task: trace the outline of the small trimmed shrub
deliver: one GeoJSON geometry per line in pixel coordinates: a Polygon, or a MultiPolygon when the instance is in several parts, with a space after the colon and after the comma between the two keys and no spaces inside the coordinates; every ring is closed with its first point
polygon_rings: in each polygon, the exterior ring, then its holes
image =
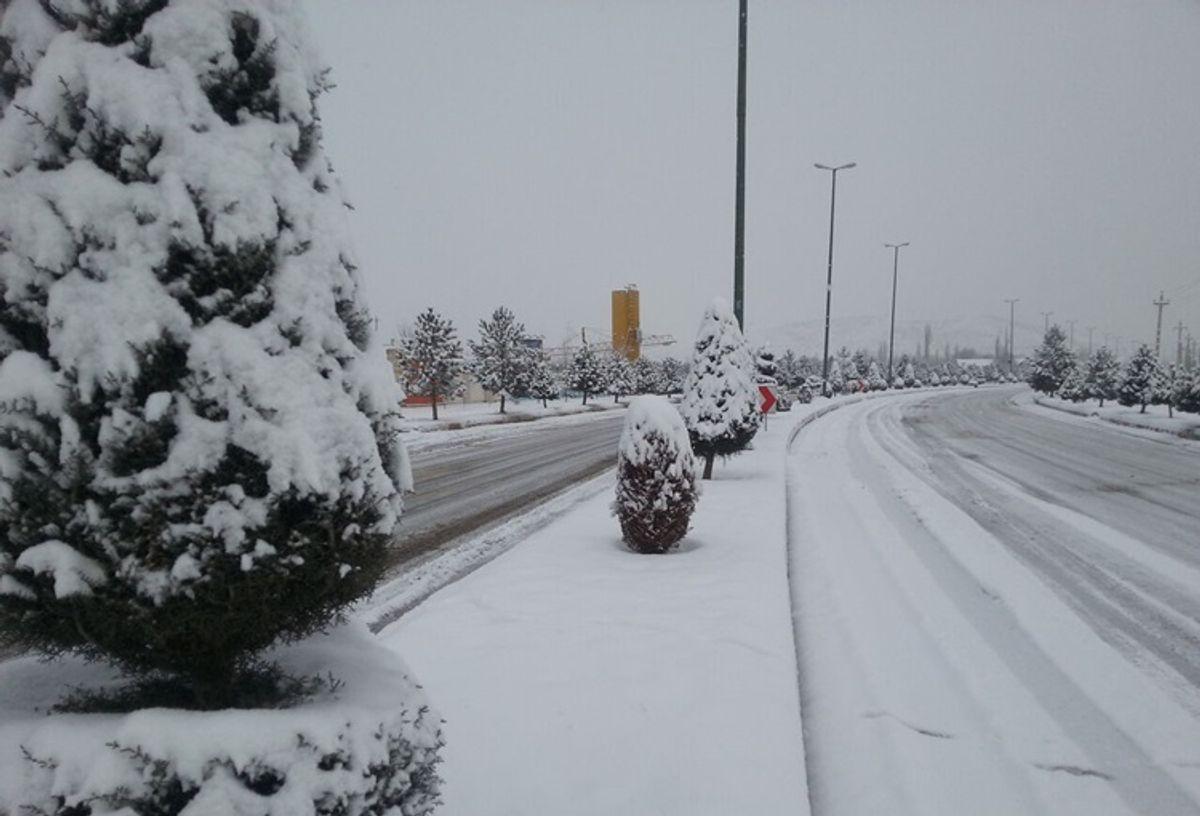
{"type": "Polygon", "coordinates": [[[614,510],[619,519],[624,540],[633,551],[644,553],[665,553],[675,547],[688,531],[690,518],[698,498],[696,467],[687,429],[681,417],[669,401],[661,397],[640,397],[631,402],[620,443],[618,461],[618,478],[614,510]]]}

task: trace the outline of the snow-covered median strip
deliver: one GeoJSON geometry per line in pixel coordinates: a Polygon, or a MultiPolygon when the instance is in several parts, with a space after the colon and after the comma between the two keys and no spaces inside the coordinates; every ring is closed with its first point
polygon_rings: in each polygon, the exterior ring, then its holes
{"type": "MultiPolygon", "coordinates": [[[[626,404],[606,402],[602,405],[590,403],[586,406],[574,403],[544,412],[538,410],[526,414],[522,408],[513,408],[503,415],[498,414],[495,406],[487,405],[488,413],[471,413],[461,419],[448,419],[426,424],[406,418],[403,423],[407,430],[403,438],[409,452],[418,452],[437,447],[466,444],[493,437],[540,432],[544,429],[561,427],[613,418],[626,408],[626,404]]],[[[413,410],[407,408],[406,415],[413,410]]]]}
{"type": "Polygon", "coordinates": [[[779,416],[755,440],[756,449],[718,466],[715,480],[705,483],[691,531],[676,554],[636,555],[622,545],[608,490],[585,500],[491,563],[440,591],[380,633],[381,640],[401,653],[430,690],[446,721],[445,814],[518,813],[528,816],[659,814],[685,816],[806,813],[807,801],[785,562],[784,451],[791,423],[779,416]]]}
{"type": "Polygon", "coordinates": [[[1032,409],[1036,406],[1064,414],[1100,421],[1128,428],[1165,433],[1191,440],[1200,440],[1200,415],[1177,412],[1170,418],[1166,406],[1154,405],[1147,406],[1145,414],[1141,412],[1139,407],[1125,407],[1111,401],[1102,408],[1097,400],[1088,400],[1077,403],[1057,398],[1030,394],[1016,398],[1016,404],[1032,409]]]}

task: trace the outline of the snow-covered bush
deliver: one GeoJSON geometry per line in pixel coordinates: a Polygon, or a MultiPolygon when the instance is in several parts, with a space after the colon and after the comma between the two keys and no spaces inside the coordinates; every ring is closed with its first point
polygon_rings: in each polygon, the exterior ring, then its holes
{"type": "Polygon", "coordinates": [[[1153,399],[1155,383],[1159,375],[1158,362],[1153,350],[1143,343],[1137,350],[1125,368],[1119,389],[1117,399],[1120,404],[1127,407],[1139,405],[1142,414],[1153,399]]]}
{"type": "Polygon", "coordinates": [[[290,674],[311,676],[333,671],[339,682],[322,687],[303,703],[287,708],[240,711],[191,712],[161,708],[130,713],[57,714],[49,717],[34,707],[52,704],[65,688],[64,672],[76,683],[104,682],[96,670],[67,660],[64,666],[50,666],[27,657],[0,668],[0,684],[25,690],[24,698],[0,703],[0,814],[163,816],[332,816],[428,815],[438,804],[441,723],[401,661],[364,628],[355,624],[270,654],[290,674]]]}
{"type": "Polygon", "coordinates": [[[640,394],[657,394],[665,392],[664,379],[661,367],[645,357],[640,357],[632,363],[631,370],[633,393],[640,394]]]}
{"type": "Polygon", "coordinates": [[[432,307],[418,315],[413,331],[402,339],[401,349],[406,391],[430,398],[433,419],[438,419],[438,402],[457,394],[460,389],[460,379],[463,373],[463,349],[452,322],[438,314],[432,307]]]}
{"type": "Polygon", "coordinates": [[[886,390],[889,385],[883,376],[878,365],[875,361],[870,361],[867,368],[866,384],[868,389],[872,391],[877,391],[886,390]]]}
{"type": "Polygon", "coordinates": [[[769,344],[765,344],[758,350],[755,360],[755,382],[773,384],[779,382],[779,370],[774,353],[771,349],[769,344]]]}
{"type": "Polygon", "coordinates": [[[1047,331],[1041,345],[1034,351],[1028,375],[1028,381],[1031,387],[1050,396],[1058,391],[1067,375],[1075,365],[1074,356],[1068,347],[1066,336],[1057,325],[1052,325],[1047,331]]]}
{"type": "Polygon", "coordinates": [[[703,479],[711,478],[714,457],[736,454],[748,445],[759,428],[758,393],[752,379],[754,368],[746,343],[731,309],[725,301],[718,299],[707,309],[700,325],[680,411],[688,428],[694,452],[705,459],[703,479]]]}
{"type": "Polygon", "coordinates": [[[372,332],[344,225],[346,207],[322,150],[316,100],[328,84],[303,28],[302,4],[273,0],[11,0],[0,22],[13,96],[0,121],[0,638],[19,647],[105,659],[138,674],[174,678],[183,704],[214,708],[238,702],[239,683],[265,676],[255,657],[264,648],[318,631],[376,583],[388,556],[409,464],[398,438],[398,387],[372,332]]]}
{"type": "Polygon", "coordinates": [[[614,510],[620,522],[624,540],[632,550],[644,553],[664,553],[675,547],[687,532],[690,518],[698,498],[695,463],[687,428],[673,405],[665,397],[636,397],[630,404],[619,445],[616,496],[614,510]]]}
{"type": "Polygon", "coordinates": [[[534,360],[533,350],[527,345],[527,335],[524,325],[517,321],[512,311],[502,306],[495,309],[490,320],[481,320],[479,324],[480,340],[468,342],[474,358],[474,372],[483,388],[500,397],[499,410],[502,414],[506,412],[506,399],[510,396],[523,396],[528,393],[534,360]]]}
{"type": "Polygon", "coordinates": [[[1179,372],[1179,377],[1175,390],[1175,405],[1178,410],[1191,413],[1200,413],[1200,370],[1192,371],[1184,371],[1179,372]]]}
{"type": "Polygon", "coordinates": [[[601,363],[605,387],[615,403],[622,397],[634,392],[636,388],[635,376],[632,365],[623,354],[615,350],[610,350],[601,359],[601,363]]]}

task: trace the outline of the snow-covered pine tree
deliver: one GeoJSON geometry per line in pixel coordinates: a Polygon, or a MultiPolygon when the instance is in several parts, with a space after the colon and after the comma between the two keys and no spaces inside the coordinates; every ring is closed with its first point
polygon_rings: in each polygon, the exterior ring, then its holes
{"type": "Polygon", "coordinates": [[[1188,370],[1184,369],[1181,373],[1176,388],[1175,407],[1181,411],[1191,413],[1200,413],[1200,370],[1188,370]]]}
{"type": "Polygon", "coordinates": [[[1085,379],[1085,384],[1088,397],[1098,399],[1102,408],[1105,401],[1117,398],[1120,385],[1121,368],[1118,359],[1106,346],[1101,346],[1088,358],[1085,379]]]}
{"type": "Polygon", "coordinates": [[[1139,405],[1141,414],[1145,412],[1146,407],[1153,399],[1155,381],[1158,374],[1158,363],[1153,351],[1147,344],[1141,344],[1124,369],[1117,399],[1120,404],[1127,407],[1139,405]]]}
{"type": "Polygon", "coordinates": [[[777,384],[779,372],[774,353],[768,344],[764,344],[758,351],[755,359],[756,381],[760,383],[777,384]]]}
{"type": "Polygon", "coordinates": [[[839,359],[835,358],[830,361],[828,373],[828,387],[831,395],[843,393],[846,389],[846,379],[839,359]]]}
{"type": "Polygon", "coordinates": [[[5,95],[14,97],[0,119],[0,482],[0,639],[48,654],[72,652],[111,662],[133,673],[171,679],[178,703],[206,708],[237,704],[245,688],[265,678],[254,656],[268,646],[320,630],[376,583],[386,563],[409,472],[395,413],[401,393],[375,339],[345,229],[345,205],[322,149],[316,101],[328,82],[307,41],[301,4],[239,0],[170,3],[163,0],[13,0],[4,13],[5,95]]]}
{"type": "Polygon", "coordinates": [[[619,445],[616,496],[613,508],[620,522],[624,540],[633,551],[644,553],[664,553],[674,548],[687,532],[690,518],[698,499],[695,462],[687,428],[673,405],[664,397],[642,396],[631,401],[619,445]]]}
{"type": "Polygon", "coordinates": [[[567,372],[567,383],[570,388],[582,393],[582,403],[586,405],[589,396],[601,393],[605,387],[605,373],[602,361],[594,348],[588,345],[583,345],[575,352],[567,372]]]}
{"type": "Polygon", "coordinates": [[[1058,393],[1058,397],[1075,402],[1082,402],[1088,398],[1088,390],[1086,380],[1086,370],[1084,366],[1077,365],[1072,367],[1060,386],[1058,393]]]}
{"type": "Polygon", "coordinates": [[[917,375],[913,363],[908,361],[903,367],[900,375],[906,388],[911,388],[916,386],[917,382],[917,375]]]}
{"type": "Polygon", "coordinates": [[[799,358],[791,349],[786,349],[777,361],[777,378],[780,384],[788,388],[797,388],[803,383],[804,377],[799,358]]]}
{"type": "Polygon", "coordinates": [[[662,369],[652,361],[645,357],[639,357],[631,366],[631,372],[633,384],[633,393],[640,394],[658,394],[664,392],[662,369]]]}
{"type": "Polygon", "coordinates": [[[1157,369],[1153,384],[1152,404],[1166,406],[1168,410],[1168,418],[1172,417],[1179,397],[1178,386],[1183,379],[1182,372],[1176,364],[1172,363],[1166,366],[1160,365],[1157,369]]]}
{"type": "Polygon", "coordinates": [[[451,321],[443,317],[430,307],[417,317],[413,330],[402,339],[402,362],[405,373],[405,385],[409,392],[430,398],[433,419],[438,419],[438,404],[440,400],[453,396],[458,390],[463,370],[463,351],[461,342],[451,321]]]}
{"type": "Polygon", "coordinates": [[[634,392],[635,386],[635,380],[632,365],[624,355],[611,349],[601,360],[605,387],[615,403],[622,397],[634,392]]]}
{"type": "Polygon", "coordinates": [[[552,364],[548,354],[542,350],[538,350],[531,355],[531,362],[529,386],[529,396],[542,401],[543,407],[547,407],[549,399],[558,399],[560,392],[560,387],[552,364]]]}
{"type": "Polygon", "coordinates": [[[506,398],[524,396],[529,390],[533,354],[527,343],[527,337],[524,325],[516,320],[514,313],[506,307],[502,306],[494,310],[490,320],[484,319],[479,322],[479,341],[468,341],[473,357],[473,370],[483,389],[500,396],[499,413],[506,413],[506,398]]]}
{"type": "Polygon", "coordinates": [[[671,357],[665,357],[659,363],[660,375],[662,379],[662,394],[672,394],[681,392],[687,375],[687,365],[681,360],[671,357]]]}
{"type": "Polygon", "coordinates": [[[888,384],[882,375],[879,365],[872,359],[868,365],[866,380],[868,388],[872,391],[887,390],[888,384]]]}
{"type": "Polygon", "coordinates": [[[759,428],[758,394],[752,379],[754,366],[736,319],[726,301],[717,298],[706,310],[699,329],[680,411],[687,426],[695,453],[705,458],[704,479],[711,479],[714,457],[733,455],[745,449],[759,428]]]}
{"type": "Polygon", "coordinates": [[[1028,382],[1032,388],[1048,395],[1056,393],[1074,365],[1074,357],[1067,345],[1066,336],[1058,325],[1052,325],[1046,332],[1042,343],[1035,351],[1031,361],[1028,382]]]}

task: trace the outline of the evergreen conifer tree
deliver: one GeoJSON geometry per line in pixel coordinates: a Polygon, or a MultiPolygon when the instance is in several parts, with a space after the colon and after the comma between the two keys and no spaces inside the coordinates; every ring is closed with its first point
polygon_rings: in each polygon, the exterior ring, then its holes
{"type": "Polygon", "coordinates": [[[309,45],[299,4],[227,0],[205,4],[158,0],[17,1],[25,26],[5,30],[0,96],[11,99],[0,120],[0,402],[0,639],[18,647],[106,660],[139,675],[171,678],[181,706],[235,705],[250,678],[263,678],[255,656],[269,645],[318,631],[375,584],[387,561],[409,468],[398,434],[399,388],[375,339],[345,229],[345,205],[322,149],[316,101],[329,84],[309,45]]]}
{"type": "Polygon", "coordinates": [[[655,394],[662,393],[664,389],[662,369],[652,361],[645,357],[639,357],[632,365],[633,394],[655,394]]]}
{"type": "Polygon", "coordinates": [[[430,397],[433,419],[438,419],[438,402],[456,394],[463,371],[463,349],[453,324],[429,307],[418,316],[412,332],[402,340],[402,357],[405,374],[405,383],[410,393],[430,397]]]}
{"type": "Polygon", "coordinates": [[[634,392],[636,385],[632,365],[624,355],[614,350],[610,350],[602,359],[602,368],[605,385],[615,404],[622,397],[634,392]]]}
{"type": "Polygon", "coordinates": [[[759,349],[755,360],[756,374],[756,381],[762,383],[779,383],[778,376],[779,372],[774,353],[770,348],[769,344],[766,344],[759,349]]]}
{"type": "Polygon", "coordinates": [[[569,387],[580,392],[582,396],[582,403],[586,405],[589,396],[601,393],[605,386],[605,373],[602,361],[592,346],[584,345],[579,348],[573,357],[567,373],[567,380],[569,387]]]}
{"type": "Polygon", "coordinates": [[[1119,362],[1113,353],[1105,346],[1101,346],[1088,358],[1085,376],[1085,389],[1088,397],[1098,399],[1102,408],[1105,401],[1117,398],[1120,382],[1121,371],[1119,362]]]}
{"type": "Polygon", "coordinates": [[[1089,394],[1086,379],[1086,367],[1075,365],[1068,373],[1058,391],[1058,397],[1075,402],[1081,402],[1087,399],[1089,394]]]}
{"type": "Polygon", "coordinates": [[[1047,331],[1041,345],[1035,350],[1030,366],[1027,382],[1036,390],[1051,396],[1057,392],[1074,365],[1074,356],[1067,347],[1066,336],[1058,325],[1052,325],[1047,331]]]}
{"type": "Polygon", "coordinates": [[[681,393],[687,374],[687,364],[680,360],[672,357],[666,357],[660,361],[659,366],[662,382],[663,394],[681,393]]]}
{"type": "Polygon", "coordinates": [[[698,499],[695,462],[687,430],[675,407],[663,397],[637,397],[631,403],[618,449],[617,482],[614,510],[619,519],[624,540],[633,551],[644,553],[664,553],[674,548],[687,532],[690,518],[698,499]]]}
{"type": "Polygon", "coordinates": [[[479,341],[468,341],[474,360],[473,370],[483,389],[500,396],[499,412],[506,413],[506,401],[508,397],[519,397],[528,393],[533,362],[533,354],[527,343],[527,337],[524,325],[517,321],[513,312],[506,307],[502,306],[495,309],[490,319],[479,320],[479,341]]]}
{"type": "Polygon", "coordinates": [[[1141,344],[1125,368],[1119,389],[1117,399],[1120,404],[1127,407],[1139,405],[1141,413],[1145,413],[1146,406],[1153,400],[1155,384],[1158,374],[1159,365],[1153,351],[1149,346],[1141,344]]]}
{"type": "Polygon", "coordinates": [[[560,390],[553,366],[548,355],[543,351],[539,350],[531,355],[531,362],[529,388],[529,396],[542,401],[543,407],[547,407],[549,399],[558,399],[560,390]]]}
{"type": "Polygon", "coordinates": [[[706,310],[699,329],[680,411],[687,426],[695,453],[705,459],[704,479],[710,479],[714,457],[733,455],[745,448],[758,430],[759,418],[757,391],[752,380],[754,365],[735,317],[725,301],[718,299],[706,310]]]}

